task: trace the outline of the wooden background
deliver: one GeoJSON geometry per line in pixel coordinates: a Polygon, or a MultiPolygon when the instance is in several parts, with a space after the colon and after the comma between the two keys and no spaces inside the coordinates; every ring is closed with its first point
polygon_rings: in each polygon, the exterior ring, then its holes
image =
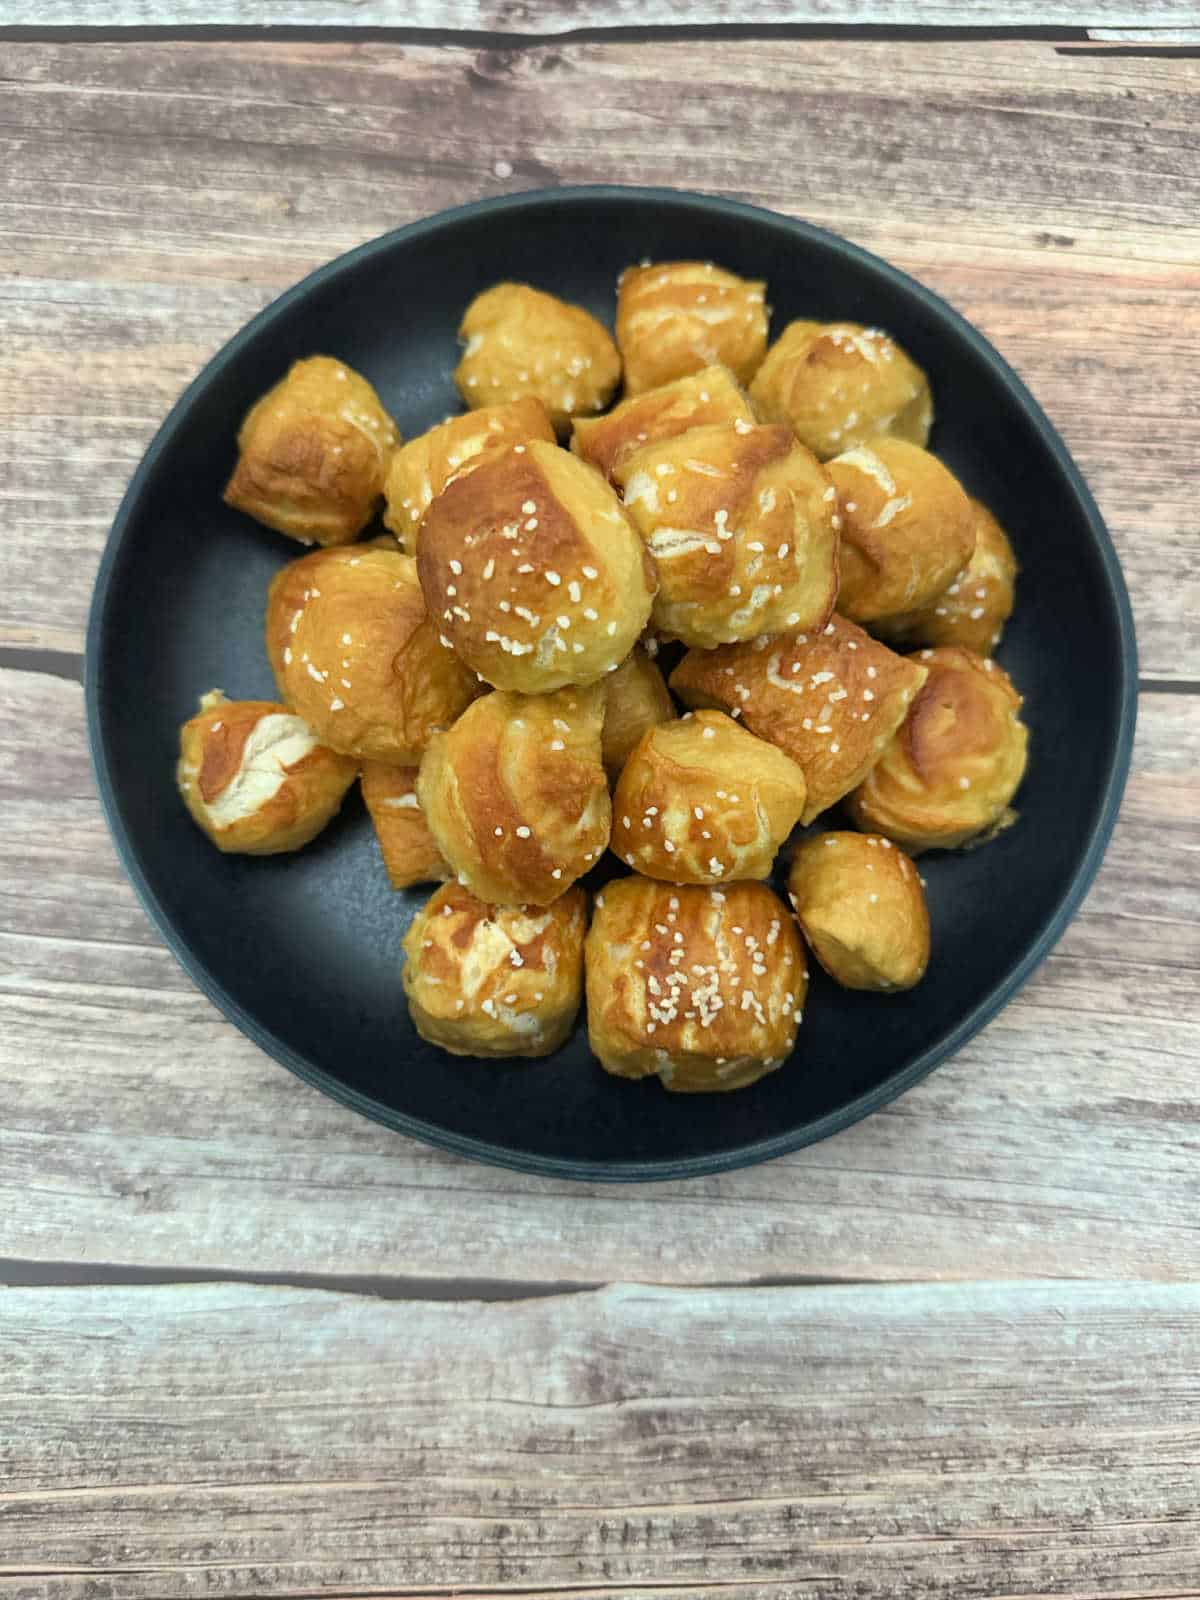
{"type": "Polygon", "coordinates": [[[878,1600],[1200,1596],[1200,533],[1196,518],[1200,403],[1200,74],[1193,3],[614,5],[262,1],[236,13],[285,32],[214,30],[232,7],[130,0],[104,7],[0,0],[0,1284],[0,1596],[74,1600],[151,1596],[556,1595],[878,1600]],[[963,1054],[892,1107],[830,1142],[752,1171],[661,1187],[582,1187],[491,1171],[411,1144],[336,1107],[262,1056],[212,1009],[160,945],[115,862],[93,792],[83,727],[80,653],[93,574],[123,485],[180,387],[247,318],[315,264],[385,229],[477,195],[581,181],[668,183],[747,198],[833,227],[933,284],[989,335],[1033,387],[1082,464],[1112,529],[1134,596],[1144,677],[1133,779],[1104,872],[1076,922],[1034,982],[963,1054]]]}

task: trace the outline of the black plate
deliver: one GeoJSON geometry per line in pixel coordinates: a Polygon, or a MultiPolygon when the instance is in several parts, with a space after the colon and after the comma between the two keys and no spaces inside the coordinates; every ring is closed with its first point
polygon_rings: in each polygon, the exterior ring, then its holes
{"type": "Polygon", "coordinates": [[[98,578],[86,651],[89,728],[101,795],[126,869],[168,943],[203,990],[252,1039],[307,1081],[386,1125],[467,1155],[525,1169],[582,1178],[645,1179],[694,1174],[756,1162],[831,1134],[893,1098],[963,1044],[1009,999],[1060,936],[1094,875],[1113,826],[1130,758],[1137,686],[1134,636],[1125,584],[1100,516],[1066,449],[1028,392],[988,343],[938,297],[887,264],[823,230],[741,204],[668,191],[582,187],[479,202],[392,233],[325,266],[258,315],[208,366],[177,403],[140,465],[118,514],[98,578]],[[424,1045],[409,1024],[399,980],[401,935],[423,894],[390,892],[368,820],[356,797],[316,844],[295,856],[259,860],[220,856],[189,820],[172,784],[179,724],[213,685],[238,698],[275,695],[261,640],[267,581],[298,547],[221,504],[242,413],[298,356],[330,352],[367,374],[408,438],[459,407],[451,379],[459,317],[474,293],[503,278],[529,281],[612,320],[617,272],[639,258],[709,258],[740,274],[768,279],[776,332],[792,317],[847,318],[887,327],[930,373],[938,414],[932,446],[1010,532],[1022,565],[1017,611],[999,655],[1024,694],[1033,743],[1018,825],[979,852],[926,858],[934,953],[927,980],[907,996],[845,994],[815,972],[795,1059],[753,1088],[725,1096],[670,1096],[655,1081],[633,1084],[606,1076],[589,1054],[583,1027],[553,1059],[508,1065],[458,1060],[424,1045]]]}

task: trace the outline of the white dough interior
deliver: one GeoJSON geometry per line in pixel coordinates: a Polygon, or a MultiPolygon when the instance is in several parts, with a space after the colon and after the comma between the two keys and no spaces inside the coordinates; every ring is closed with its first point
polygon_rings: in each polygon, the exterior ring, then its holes
{"type": "Polygon", "coordinates": [[[218,828],[228,827],[254,814],[278,793],[292,768],[317,747],[319,740],[302,718],[286,713],[270,713],[259,720],[245,741],[239,766],[220,794],[205,807],[210,820],[218,828]]]}

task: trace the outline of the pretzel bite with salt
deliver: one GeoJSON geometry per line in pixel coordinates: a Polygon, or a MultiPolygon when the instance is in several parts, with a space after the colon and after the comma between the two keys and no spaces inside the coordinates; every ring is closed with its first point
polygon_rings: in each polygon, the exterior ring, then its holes
{"type": "Polygon", "coordinates": [[[884,991],[910,989],[924,976],[930,953],[929,917],[920,878],[910,859],[887,838],[845,831],[826,833],[802,842],[794,853],[788,879],[789,895],[807,943],[826,972],[842,987],[859,990],[884,991]]]}
{"type": "Polygon", "coordinates": [[[384,488],[386,503],[383,521],[407,554],[415,554],[420,521],[430,503],[453,477],[471,472],[490,455],[536,438],[555,443],[555,432],[541,400],[525,397],[505,404],[486,406],[446,420],[401,446],[392,456],[384,488]]]}
{"type": "Polygon", "coordinates": [[[594,681],[617,667],[631,651],[649,617],[655,579],[652,564],[633,525],[610,486],[594,470],[564,450],[541,440],[493,455],[469,475],[453,480],[429,507],[422,522],[417,561],[421,584],[432,616],[461,659],[495,687],[533,694],[594,681]]]}
{"type": "Polygon", "coordinates": [[[791,914],[765,884],[739,882],[720,889],[669,885],[634,876],[612,882],[596,897],[593,920],[584,948],[589,1045],[607,1072],[635,1079],[657,1073],[666,1088],[679,1092],[726,1091],[745,1087],[784,1064],[793,1048],[809,981],[803,951],[791,914]]]}
{"type": "Polygon", "coordinates": [[[768,312],[765,303],[765,282],[743,279],[708,262],[683,261],[630,267],[620,274],[615,332],[624,365],[625,395],[637,395],[717,364],[727,367],[741,384],[748,382],[761,363],[767,347],[768,312]]]}
{"type": "Polygon", "coordinates": [[[791,627],[822,627],[833,610],[838,585],[836,494],[825,468],[783,427],[762,427],[739,421],[697,429],[645,447],[622,462],[613,473],[657,567],[659,588],[653,604],[654,625],[662,634],[701,649],[791,627]]]}
{"type": "Polygon", "coordinates": [[[860,830],[881,833],[914,854],[933,848],[954,849],[986,842],[1017,820],[1010,803],[1023,777],[1027,759],[1028,731],[1019,714],[1023,700],[1005,672],[994,662],[955,646],[921,651],[917,658],[928,674],[903,723],[876,764],[847,802],[851,818],[860,830]]]}
{"type": "Polygon", "coordinates": [[[670,676],[670,687],[686,706],[722,709],[792,758],[804,773],[808,793],[801,819],[805,825],[861,783],[888,744],[928,674],[922,663],[896,654],[837,614],[817,633],[793,632],[707,652],[689,651],[670,676]]]}
{"type": "Polygon", "coordinates": [[[570,449],[611,479],[614,469],[644,446],[676,437],[690,429],[719,423],[754,422],[756,417],[744,392],[727,368],[715,365],[624,400],[604,417],[575,419],[570,449]]]}
{"type": "Polygon", "coordinates": [[[872,626],[889,644],[938,646],[955,645],[985,656],[997,648],[1013,608],[1018,567],[1014,551],[1002,527],[983,504],[971,499],[977,543],[970,560],[943,592],[921,610],[881,619],[872,626]]]}
{"type": "Polygon", "coordinates": [[[975,547],[976,519],[969,500],[957,480],[933,455],[903,440],[877,437],[834,458],[827,466],[837,490],[841,521],[839,610],[851,620],[866,624],[930,606],[970,561],[975,547]]]}
{"type": "Polygon", "coordinates": [[[318,356],[293,363],[286,376],[254,405],[244,419],[238,437],[239,459],[223,494],[226,503],[303,544],[338,545],[353,541],[371,519],[383,490],[391,453],[401,437],[370,382],[337,359],[318,356]]]}
{"type": "Polygon", "coordinates": [[[763,421],[789,423],[800,439],[823,461],[876,435],[887,434],[923,446],[927,443],[933,414],[928,378],[903,349],[881,330],[849,322],[792,321],[768,351],[750,387],[750,397],[763,421]]]}
{"type": "Polygon", "coordinates": [[[451,873],[428,828],[416,792],[417,769],[386,766],[377,762],[365,762],[361,774],[362,796],[372,822],[390,882],[397,891],[419,883],[446,880],[451,873]]]}
{"type": "Polygon", "coordinates": [[[708,884],[769,877],[778,850],[797,823],[804,808],[807,787],[801,769],[790,758],[719,711],[705,710],[653,729],[643,737],[625,765],[614,792],[612,850],[631,867],[650,877],[680,884],[708,884]]]}
{"type": "Polygon", "coordinates": [[[266,648],[281,696],[330,747],[360,758],[397,766],[416,765],[434,729],[452,723],[479,691],[476,676],[443,645],[425,609],[414,561],[392,548],[376,544],[316,552],[284,566],[270,584],[266,615],[266,648]]]}
{"type": "Polygon", "coordinates": [[[606,702],[602,736],[602,760],[611,781],[615,781],[633,749],[644,734],[652,728],[671,721],[678,715],[661,672],[642,647],[638,645],[617,669],[605,679],[606,702]]]}
{"type": "Polygon", "coordinates": [[[525,284],[504,282],[478,295],[467,309],[458,333],[466,344],[453,378],[466,405],[474,409],[531,396],[541,401],[560,435],[568,430],[573,415],[602,412],[621,376],[621,359],[609,331],[587,311],[525,284]]]}
{"type": "Polygon", "coordinates": [[[583,890],[575,887],[547,906],[490,906],[457,883],[439,888],[414,919],[404,940],[403,984],[413,1022],[422,1038],[454,1055],[495,1057],[542,1057],[555,1051],[569,1035],[582,998],[586,900],[583,890]]]}
{"type": "Polygon", "coordinates": [[[283,704],[264,701],[231,701],[215,688],[200,699],[200,711],[181,727],[177,783],[183,799],[195,822],[222,852],[264,855],[294,851],[311,841],[336,814],[357,773],[357,763],[321,744],[313,730],[283,704]]]}
{"type": "Polygon", "coordinates": [[[432,835],[460,882],[491,904],[547,904],[560,895],[600,857],[610,840],[611,804],[600,752],[605,690],[597,685],[534,697],[497,690],[473,704],[449,731],[434,737],[419,769],[417,794],[432,835]]]}

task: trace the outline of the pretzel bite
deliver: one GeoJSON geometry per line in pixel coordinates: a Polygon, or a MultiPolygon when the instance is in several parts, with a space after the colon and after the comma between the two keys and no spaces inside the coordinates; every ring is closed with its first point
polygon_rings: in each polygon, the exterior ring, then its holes
{"type": "Polygon", "coordinates": [[[909,858],[885,837],[832,831],[804,841],[794,853],[788,880],[789,894],[804,936],[818,961],[836,982],[848,989],[886,991],[912,988],[923,976],[929,960],[930,930],[925,898],[918,873],[909,858]]]}
{"type": "Polygon", "coordinates": [[[384,487],[386,506],[383,521],[407,554],[415,554],[420,520],[430,503],[453,477],[470,472],[488,457],[517,443],[526,443],[535,438],[555,442],[555,432],[541,400],[528,396],[508,403],[484,407],[444,421],[397,449],[392,457],[384,487]]]}
{"type": "Polygon", "coordinates": [[[619,278],[616,333],[624,369],[626,395],[637,395],[716,364],[729,368],[739,382],[748,383],[766,352],[768,316],[764,282],[745,280],[710,263],[684,261],[626,268],[619,278]]]}
{"type": "Polygon", "coordinates": [[[801,943],[789,911],[764,884],[739,882],[722,889],[667,885],[634,875],[608,884],[596,899],[592,925],[585,944],[586,991],[590,1048],[610,1074],[638,1079],[657,1072],[666,1088],[686,1092],[723,1091],[745,1087],[783,1064],[792,1051],[809,981],[801,943]]]}
{"type": "Polygon", "coordinates": [[[582,309],[522,283],[502,283],[478,295],[468,307],[458,333],[466,345],[453,377],[464,401],[471,409],[532,396],[541,401],[559,433],[566,431],[574,414],[601,412],[616,387],[621,373],[621,361],[610,334],[598,320],[582,309]]]}
{"type": "Polygon", "coordinates": [[[847,801],[855,827],[887,836],[913,854],[932,848],[951,849],[985,842],[1017,819],[1009,805],[1026,768],[1028,732],[1019,715],[1022,699],[999,665],[956,646],[920,651],[919,660],[929,673],[905,720],[876,765],[847,801]]]}
{"type": "Polygon", "coordinates": [[[541,440],[493,456],[469,475],[452,481],[430,506],[422,523],[417,561],[421,584],[432,616],[459,656],[490,684],[526,693],[545,693],[569,684],[587,684],[614,670],[629,653],[648,620],[654,584],[653,567],[627,514],[600,475],[564,450],[541,440]]]}
{"type": "Polygon", "coordinates": [[[337,545],[352,542],[371,519],[383,489],[388,462],[400,436],[369,381],[336,359],[318,356],[294,363],[284,378],[258,401],[246,415],[238,435],[239,459],[223,494],[226,503],[254,517],[258,521],[305,544],[337,545]]]}
{"type": "Polygon", "coordinates": [[[270,584],[266,616],[266,650],[283,700],[309,723],[323,742],[344,753],[397,766],[416,765],[434,729],[452,723],[479,691],[476,677],[439,640],[425,610],[414,561],[392,548],[374,545],[318,552],[285,565],[270,584]]]}
{"type": "Polygon", "coordinates": [[[417,793],[432,835],[460,882],[491,904],[546,904],[558,897],[600,857],[609,842],[611,806],[600,752],[605,693],[600,685],[534,697],[499,691],[476,702],[447,733],[435,735],[420,767],[417,793]]]}
{"type": "Polygon", "coordinates": [[[784,753],[742,728],[721,711],[704,710],[646,732],[626,764],[614,792],[612,850],[632,868],[656,879],[685,884],[708,884],[769,877],[778,850],[796,824],[804,808],[806,788],[802,770],[784,753]]]}
{"type": "Polygon", "coordinates": [[[697,429],[643,448],[616,467],[614,475],[657,567],[659,587],[653,606],[654,625],[661,633],[702,649],[790,627],[822,627],[834,608],[838,582],[835,492],[826,471],[785,427],[759,427],[740,421],[697,429]]]}
{"type": "Polygon", "coordinates": [[[976,521],[969,499],[953,475],[933,455],[903,440],[877,437],[834,458],[827,467],[837,489],[842,528],[838,605],[843,615],[864,624],[931,605],[970,560],[975,547],[976,521]]]}
{"type": "Polygon", "coordinates": [[[607,694],[602,735],[602,760],[610,780],[615,781],[636,744],[647,730],[677,718],[677,713],[661,671],[639,645],[605,681],[607,694]]]}
{"type": "Polygon", "coordinates": [[[932,422],[932,403],[927,376],[885,332],[848,322],[826,324],[794,320],[770,348],[750,387],[750,396],[762,420],[789,423],[803,443],[824,460],[878,435],[885,434],[925,446],[932,422]]]}
{"type": "Polygon", "coordinates": [[[200,698],[200,711],[181,727],[177,783],[184,802],[197,824],[223,852],[262,855],[295,851],[312,840],[336,814],[357,772],[356,763],[321,744],[310,726],[280,703],[261,701],[231,701],[216,688],[200,698]]]}
{"type": "Polygon", "coordinates": [[[673,672],[669,685],[686,706],[721,708],[793,759],[805,774],[807,797],[801,821],[806,824],[861,783],[899,727],[927,674],[923,663],[894,654],[855,625],[837,615],[818,633],[794,632],[708,652],[690,651],[673,672]]]}
{"type": "Polygon", "coordinates": [[[983,504],[971,499],[976,542],[971,559],[944,591],[922,609],[880,620],[872,627],[892,645],[957,645],[984,656],[997,647],[1014,604],[1017,560],[1002,527],[983,504]]]}
{"type": "Polygon", "coordinates": [[[672,382],[624,400],[604,417],[575,419],[570,449],[611,479],[614,468],[644,446],[678,436],[690,429],[723,422],[756,421],[747,397],[727,368],[711,366],[672,382]]]}
{"type": "Polygon", "coordinates": [[[456,882],[438,889],[413,921],[404,940],[403,982],[413,1023],[424,1039],[455,1055],[493,1057],[550,1055],[569,1036],[582,996],[586,895],[575,887],[545,907],[487,905],[456,882]]]}
{"type": "Polygon", "coordinates": [[[362,795],[373,825],[392,887],[398,890],[423,882],[444,880],[452,875],[429,830],[416,794],[417,769],[388,766],[377,762],[365,762],[361,774],[362,795]]]}

